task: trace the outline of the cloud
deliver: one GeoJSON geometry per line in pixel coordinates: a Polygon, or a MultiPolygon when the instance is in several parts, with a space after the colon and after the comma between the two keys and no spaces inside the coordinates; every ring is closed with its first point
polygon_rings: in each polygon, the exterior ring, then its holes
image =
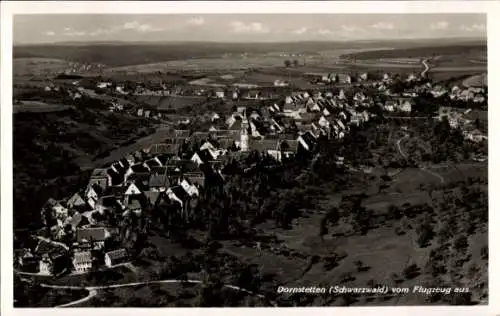
{"type": "Polygon", "coordinates": [[[299,29],[297,29],[292,31],[292,33],[299,35],[305,34],[308,30],[308,28],[307,27],[303,27],[299,29]]]}
{"type": "Polygon", "coordinates": [[[235,21],[230,24],[231,30],[232,32],[237,33],[269,33],[270,31],[268,27],[259,22],[244,23],[240,21],[235,21]]]}
{"type": "Polygon", "coordinates": [[[48,36],[55,36],[55,32],[51,31],[45,31],[47,32],[43,32],[42,34],[48,36]]]}
{"type": "Polygon", "coordinates": [[[161,31],[164,29],[155,27],[150,24],[142,24],[136,21],[131,22],[124,23],[121,28],[124,30],[132,30],[140,32],[156,32],[161,31]]]}
{"type": "Polygon", "coordinates": [[[389,30],[394,29],[394,25],[392,23],[388,22],[379,22],[377,23],[370,26],[370,27],[375,29],[384,30],[389,30]]]}
{"type": "Polygon", "coordinates": [[[356,32],[362,30],[359,27],[347,25],[341,25],[341,29],[346,32],[356,32]]]}
{"type": "Polygon", "coordinates": [[[319,29],[314,33],[321,35],[330,35],[334,34],[334,32],[328,29],[319,29]]]}
{"type": "Polygon", "coordinates": [[[462,25],[460,28],[461,31],[472,32],[481,32],[486,31],[486,25],[484,24],[474,24],[470,26],[468,26],[462,25]]]}
{"type": "Polygon", "coordinates": [[[441,21],[436,23],[431,24],[431,29],[436,30],[444,30],[448,28],[449,24],[449,23],[445,21],[441,21]]]}
{"type": "Polygon", "coordinates": [[[64,36],[75,37],[85,36],[87,33],[84,31],[79,31],[72,28],[67,27],[65,28],[64,29],[63,34],[64,36]]]}
{"type": "Polygon", "coordinates": [[[201,25],[205,24],[205,21],[203,17],[195,17],[188,19],[187,23],[191,25],[201,25]]]}

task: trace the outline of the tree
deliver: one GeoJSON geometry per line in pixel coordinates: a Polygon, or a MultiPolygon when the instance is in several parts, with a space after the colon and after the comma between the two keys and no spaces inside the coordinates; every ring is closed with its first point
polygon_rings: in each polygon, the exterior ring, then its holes
{"type": "Polygon", "coordinates": [[[412,264],[408,266],[403,270],[403,274],[406,279],[412,279],[420,275],[420,269],[416,264],[412,264]]]}
{"type": "Polygon", "coordinates": [[[468,240],[466,236],[460,236],[455,240],[454,245],[455,249],[460,252],[464,253],[467,251],[468,245],[468,240]]]}
{"type": "Polygon", "coordinates": [[[293,65],[294,67],[298,67],[299,66],[299,62],[296,58],[294,61],[293,59],[293,65]]]}
{"type": "Polygon", "coordinates": [[[292,64],[293,63],[289,60],[285,60],[284,63],[285,67],[289,68],[292,64]]]}
{"type": "Polygon", "coordinates": [[[417,241],[420,247],[423,248],[429,245],[429,243],[432,239],[434,237],[434,233],[431,226],[428,224],[422,224],[419,229],[420,231],[419,236],[417,241]]]}

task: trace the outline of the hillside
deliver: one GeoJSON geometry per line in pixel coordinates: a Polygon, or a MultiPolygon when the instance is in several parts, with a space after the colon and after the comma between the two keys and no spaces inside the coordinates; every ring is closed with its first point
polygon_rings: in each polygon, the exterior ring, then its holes
{"type": "Polygon", "coordinates": [[[111,113],[99,108],[90,108],[76,107],[64,111],[41,113],[19,113],[14,115],[13,126],[14,204],[14,228],[23,228],[31,224],[38,224],[40,207],[51,197],[60,198],[72,193],[84,183],[86,173],[81,170],[80,166],[89,163],[95,157],[119,146],[127,141],[150,133],[154,130],[150,123],[146,120],[122,114],[111,113]]]}
{"type": "Polygon", "coordinates": [[[432,46],[424,46],[408,48],[394,49],[383,50],[365,51],[342,55],[341,58],[354,58],[358,60],[365,60],[386,58],[415,58],[427,56],[452,55],[486,55],[487,48],[486,43],[481,43],[477,42],[475,43],[459,44],[432,46]]]}
{"type": "MultiPolygon", "coordinates": [[[[177,43],[126,43],[122,42],[112,43],[64,43],[33,45],[18,45],[13,48],[13,58],[54,58],[86,63],[101,63],[111,66],[121,66],[169,61],[190,58],[211,58],[220,57],[225,54],[261,54],[273,52],[291,52],[309,54],[317,54],[321,51],[328,51],[340,49],[366,49],[395,48],[405,48],[418,46],[431,45],[437,46],[451,44],[446,40],[414,40],[410,41],[361,41],[339,42],[316,42],[312,41],[304,42],[272,43],[212,43],[208,42],[202,43],[193,42],[177,43]]],[[[459,42],[466,41],[458,39],[459,42]]]]}

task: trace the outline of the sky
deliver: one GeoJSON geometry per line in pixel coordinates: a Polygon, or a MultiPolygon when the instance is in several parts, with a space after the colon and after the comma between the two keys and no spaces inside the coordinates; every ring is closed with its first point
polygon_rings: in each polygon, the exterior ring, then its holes
{"type": "Polygon", "coordinates": [[[318,41],[386,39],[474,37],[486,39],[486,14],[323,14],[213,14],[191,15],[186,14],[130,15],[63,14],[57,15],[39,15],[15,15],[14,20],[14,43],[44,43],[68,41],[203,41],[226,42],[282,42],[311,40],[318,41]]]}

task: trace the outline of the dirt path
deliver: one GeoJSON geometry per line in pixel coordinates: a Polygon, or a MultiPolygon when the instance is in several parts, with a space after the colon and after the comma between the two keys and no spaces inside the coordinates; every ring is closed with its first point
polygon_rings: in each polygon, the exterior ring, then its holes
{"type": "MultiPolygon", "coordinates": [[[[118,284],[99,286],[80,286],[82,287],[74,286],[57,285],[45,284],[41,284],[42,287],[58,289],[79,290],[83,289],[89,291],[89,294],[85,297],[81,299],[71,302],[57,306],[55,307],[69,307],[86,302],[96,296],[99,290],[111,289],[136,286],[143,285],[158,284],[173,283],[184,283],[199,284],[203,283],[199,280],[186,280],[169,279],[165,280],[149,281],[141,282],[137,282],[122,284],[118,284]]],[[[233,285],[229,284],[225,284],[224,287],[243,292],[263,299],[267,299],[264,295],[252,292],[252,291],[233,285]]],[[[277,306],[275,302],[270,301],[273,306],[277,306]]]]}

